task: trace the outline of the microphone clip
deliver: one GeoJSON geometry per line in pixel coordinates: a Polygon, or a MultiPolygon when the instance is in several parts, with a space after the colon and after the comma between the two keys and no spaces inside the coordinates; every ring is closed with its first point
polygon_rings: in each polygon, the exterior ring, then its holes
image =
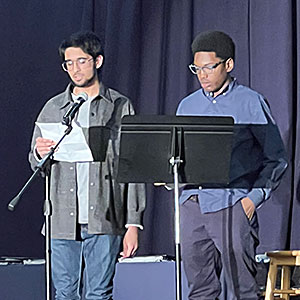
{"type": "Polygon", "coordinates": [[[62,124],[67,126],[71,126],[71,124],[76,114],[83,103],[88,99],[88,95],[86,93],[82,93],[78,95],[77,98],[72,105],[67,111],[64,115],[62,119],[62,124]]]}

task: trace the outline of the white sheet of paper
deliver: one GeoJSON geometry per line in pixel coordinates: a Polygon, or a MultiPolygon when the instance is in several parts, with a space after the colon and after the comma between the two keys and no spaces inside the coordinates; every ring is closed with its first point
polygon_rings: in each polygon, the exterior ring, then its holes
{"type": "MultiPolygon", "coordinates": [[[[90,149],[85,139],[82,129],[74,122],[72,124],[73,129],[64,139],[58,147],[58,149],[54,155],[54,159],[58,161],[75,162],[89,161],[93,161],[93,157],[90,149]]],[[[63,135],[67,127],[67,126],[60,123],[42,123],[36,122],[36,125],[40,128],[43,138],[51,139],[58,142],[63,135]]]]}

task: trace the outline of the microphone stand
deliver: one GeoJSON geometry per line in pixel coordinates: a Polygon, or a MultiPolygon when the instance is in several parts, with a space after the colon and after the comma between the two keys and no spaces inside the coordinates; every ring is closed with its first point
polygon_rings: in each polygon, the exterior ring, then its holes
{"type": "MultiPolygon", "coordinates": [[[[46,186],[45,191],[44,213],[45,219],[45,250],[46,272],[46,299],[51,300],[51,254],[51,220],[52,210],[50,198],[50,176],[46,172],[46,177],[45,182],[46,186]]],[[[27,189],[33,181],[36,176],[45,169],[47,163],[50,163],[50,161],[53,157],[54,153],[60,144],[63,140],[71,131],[73,129],[71,125],[71,121],[70,119],[67,125],[68,126],[63,135],[56,145],[47,153],[37,165],[35,170],[31,177],[29,178],[20,191],[8,204],[8,208],[10,211],[14,211],[16,206],[20,200],[22,195],[27,189]]]]}

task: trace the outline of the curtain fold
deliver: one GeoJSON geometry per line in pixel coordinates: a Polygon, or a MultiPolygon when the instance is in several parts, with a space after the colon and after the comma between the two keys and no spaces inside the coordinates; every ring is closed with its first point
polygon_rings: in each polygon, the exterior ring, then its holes
{"type": "Polygon", "coordinates": [[[300,98],[300,86],[299,82],[300,74],[300,12],[300,6],[298,1],[293,1],[293,13],[291,21],[293,25],[293,45],[291,57],[293,69],[291,70],[293,75],[293,99],[289,100],[293,102],[293,126],[294,132],[292,144],[293,156],[292,165],[293,169],[292,178],[292,182],[291,186],[293,189],[292,208],[291,217],[291,223],[289,235],[290,239],[290,249],[300,249],[300,234],[299,230],[300,226],[300,161],[300,147],[299,143],[300,139],[300,106],[299,102],[300,98]]]}
{"type": "MultiPolygon", "coordinates": [[[[2,199],[0,203],[0,232],[2,239],[0,246],[0,255],[43,256],[43,240],[39,232],[42,224],[43,180],[37,181],[27,193],[15,214],[7,212],[7,204],[31,173],[26,160],[34,121],[39,111],[47,99],[63,90],[68,82],[67,76],[61,69],[57,49],[61,40],[77,30],[94,30],[104,42],[105,59],[102,74],[104,83],[130,97],[138,114],[174,114],[180,100],[200,87],[196,77],[190,73],[187,66],[192,62],[191,43],[196,34],[201,31],[210,29],[226,31],[236,42],[236,62],[233,74],[241,84],[247,85],[261,93],[267,98],[285,143],[290,161],[289,167],[280,186],[265,205],[258,210],[260,225],[260,241],[259,252],[278,249],[300,248],[300,199],[299,168],[300,164],[299,139],[299,88],[300,10],[298,0],[286,0],[273,2],[253,0],[177,0],[152,1],[148,0],[71,0],[67,1],[55,0],[45,2],[29,0],[25,3],[0,0],[1,22],[0,30],[1,44],[0,64],[2,68],[0,114],[3,128],[0,136],[2,164],[0,172],[2,199]]],[[[148,202],[145,214],[145,228],[141,235],[139,254],[174,254],[173,207],[173,193],[148,185],[148,202]]]]}

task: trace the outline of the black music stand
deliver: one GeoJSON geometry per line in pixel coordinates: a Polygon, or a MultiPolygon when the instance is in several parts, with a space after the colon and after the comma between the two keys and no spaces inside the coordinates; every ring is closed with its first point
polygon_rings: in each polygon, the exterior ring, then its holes
{"type": "Polygon", "coordinates": [[[229,117],[215,117],[149,116],[127,116],[122,119],[121,132],[121,141],[117,180],[121,183],[174,183],[175,215],[175,242],[176,264],[176,299],[181,300],[181,274],[180,231],[179,194],[179,183],[194,184],[207,187],[223,187],[229,184],[229,174],[233,133],[233,119],[229,117]]]}

